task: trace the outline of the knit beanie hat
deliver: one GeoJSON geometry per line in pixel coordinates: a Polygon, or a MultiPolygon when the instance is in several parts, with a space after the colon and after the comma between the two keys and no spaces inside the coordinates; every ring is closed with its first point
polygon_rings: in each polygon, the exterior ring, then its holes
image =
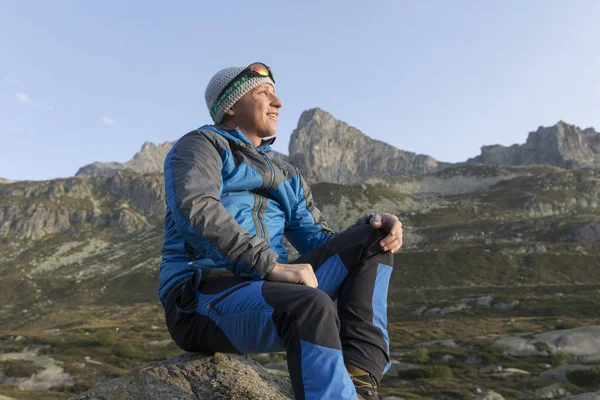
{"type": "Polygon", "coordinates": [[[275,86],[274,82],[270,77],[254,76],[241,76],[219,98],[217,98],[223,89],[239,74],[247,67],[241,66],[233,66],[221,70],[214,75],[207,86],[205,93],[205,98],[211,117],[215,123],[221,123],[223,119],[225,112],[231,108],[242,96],[257,86],[264,83],[268,83],[275,86]]]}

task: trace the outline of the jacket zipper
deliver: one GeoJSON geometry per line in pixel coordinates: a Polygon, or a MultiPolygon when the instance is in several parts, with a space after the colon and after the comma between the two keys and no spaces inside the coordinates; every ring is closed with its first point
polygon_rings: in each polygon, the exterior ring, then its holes
{"type": "MultiPolygon", "coordinates": [[[[260,212],[262,205],[262,196],[259,195],[259,204],[257,208],[256,214],[256,218],[260,227],[261,231],[261,236],[263,239],[266,238],[265,228],[262,220],[260,216],[260,212]]],[[[267,190],[271,188],[274,182],[274,176],[275,174],[274,169],[267,155],[261,152],[258,152],[263,156],[269,167],[271,172],[271,175],[269,183],[266,189],[268,189],[267,190]]]]}
{"type": "Polygon", "coordinates": [[[260,210],[262,206],[263,199],[262,196],[258,195],[259,199],[258,207],[257,208],[256,213],[256,217],[259,224],[259,226],[261,230],[261,237],[264,238],[265,236],[265,232],[263,224],[260,217],[260,210]]]}
{"type": "Polygon", "coordinates": [[[243,284],[242,284],[228,291],[207,305],[207,309],[210,310],[214,310],[217,315],[222,316],[222,313],[217,310],[216,305],[235,292],[245,287],[249,286],[252,282],[248,282],[243,284]]]}
{"type": "Polygon", "coordinates": [[[270,189],[272,186],[274,182],[274,176],[275,174],[274,169],[267,155],[263,153],[264,154],[262,154],[270,168],[271,172],[271,178],[268,186],[267,189],[270,189]]]}

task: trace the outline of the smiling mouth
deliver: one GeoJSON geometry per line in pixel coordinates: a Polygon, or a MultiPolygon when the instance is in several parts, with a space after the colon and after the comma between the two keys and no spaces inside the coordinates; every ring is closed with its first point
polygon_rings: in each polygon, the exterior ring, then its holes
{"type": "Polygon", "coordinates": [[[277,119],[277,117],[278,115],[274,113],[269,113],[267,114],[270,118],[277,119]]]}

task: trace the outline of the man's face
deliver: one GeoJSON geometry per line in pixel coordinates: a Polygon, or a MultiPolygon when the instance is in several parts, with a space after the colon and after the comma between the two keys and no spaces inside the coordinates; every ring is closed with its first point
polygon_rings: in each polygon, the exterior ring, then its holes
{"type": "Polygon", "coordinates": [[[232,118],[232,122],[245,133],[255,135],[260,138],[272,136],[276,133],[276,128],[279,110],[284,105],[275,94],[274,88],[271,84],[265,83],[257,86],[247,93],[235,103],[230,112],[233,112],[232,118]]]}

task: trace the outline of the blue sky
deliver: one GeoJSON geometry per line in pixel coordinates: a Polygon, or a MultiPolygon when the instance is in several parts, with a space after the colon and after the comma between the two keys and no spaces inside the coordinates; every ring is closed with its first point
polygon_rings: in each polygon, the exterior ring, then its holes
{"type": "Polygon", "coordinates": [[[203,91],[212,75],[223,67],[263,61],[272,67],[284,105],[280,115],[275,149],[287,154],[289,138],[302,111],[317,106],[373,137],[405,150],[430,155],[441,161],[462,161],[479,154],[481,145],[524,143],[528,132],[563,120],[581,127],[600,126],[600,0],[410,1],[300,1],[296,2],[230,1],[226,2],[184,1],[171,3],[144,1],[49,1],[3,1],[0,22],[0,178],[38,180],[73,176],[79,167],[95,161],[128,161],[146,140],[157,143],[175,140],[188,131],[209,122],[203,91]]]}

